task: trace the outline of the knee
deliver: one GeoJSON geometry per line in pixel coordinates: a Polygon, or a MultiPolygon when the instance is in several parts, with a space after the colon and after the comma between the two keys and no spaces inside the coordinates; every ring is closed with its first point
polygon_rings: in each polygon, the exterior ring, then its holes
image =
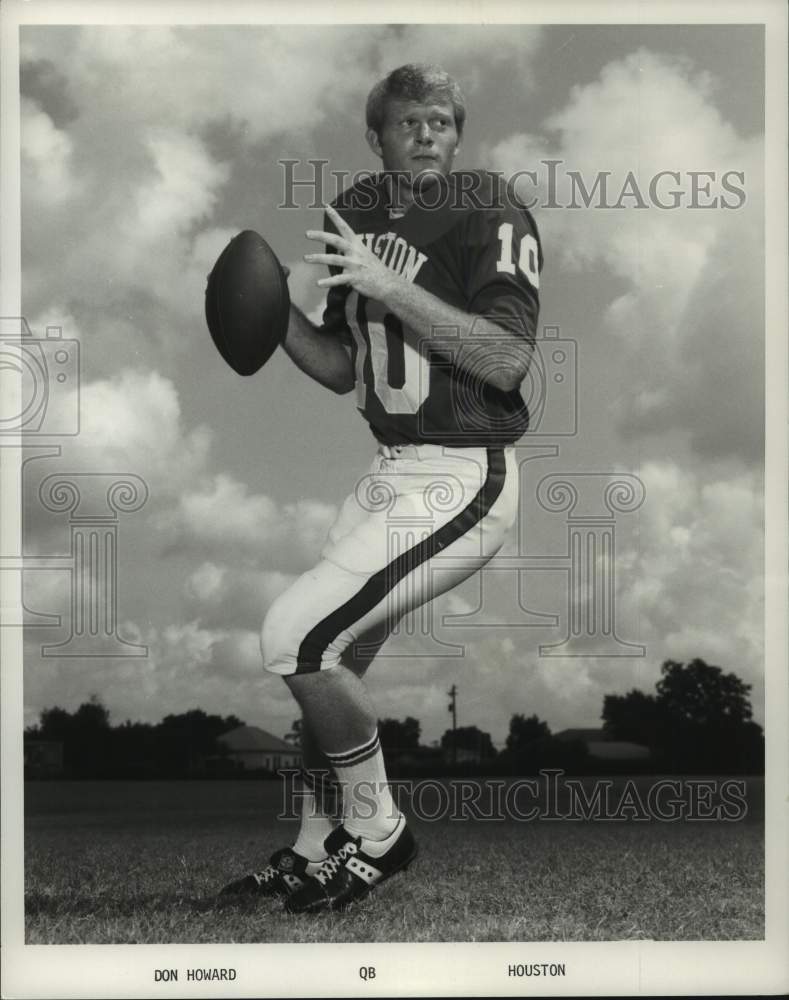
{"type": "Polygon", "coordinates": [[[311,695],[315,696],[326,691],[325,680],[335,671],[320,670],[300,674],[292,673],[283,676],[284,681],[293,696],[300,705],[305,708],[305,700],[311,695]]]}
{"type": "Polygon", "coordinates": [[[327,640],[321,629],[316,628],[314,609],[304,600],[302,595],[287,591],[276,599],[265,616],[261,630],[260,641],[264,668],[269,672],[288,677],[295,674],[307,674],[328,669],[338,664],[341,648],[335,642],[327,640]]]}

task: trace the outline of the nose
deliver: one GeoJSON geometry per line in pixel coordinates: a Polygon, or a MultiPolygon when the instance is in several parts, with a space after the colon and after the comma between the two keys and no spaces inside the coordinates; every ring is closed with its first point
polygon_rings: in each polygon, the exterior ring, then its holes
{"type": "Polygon", "coordinates": [[[424,144],[433,142],[429,125],[426,121],[419,124],[416,135],[416,140],[420,143],[424,144]]]}

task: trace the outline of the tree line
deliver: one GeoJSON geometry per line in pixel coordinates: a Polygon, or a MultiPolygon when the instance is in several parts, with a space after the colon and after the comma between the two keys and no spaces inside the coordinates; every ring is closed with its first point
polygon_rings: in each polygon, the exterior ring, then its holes
{"type": "MultiPolygon", "coordinates": [[[[558,738],[538,715],[512,714],[504,748],[497,753],[489,734],[472,725],[444,732],[441,741],[442,759],[450,763],[455,757],[457,769],[467,771],[473,766],[489,773],[535,774],[542,768],[558,768],[575,773],[605,770],[609,772],[641,770],[652,773],[764,773],[764,738],[762,728],[753,721],[749,693],[752,687],[735,675],[697,658],[686,664],[672,660],[664,661],[654,695],[635,689],[624,695],[605,695],[601,715],[604,740],[628,742],[649,749],[649,758],[602,761],[591,756],[585,738],[558,738]]],[[[384,750],[396,765],[405,759],[407,772],[414,770],[419,758],[419,722],[409,717],[402,722],[392,719],[379,720],[380,737],[384,750]]]]}
{"type": "MultiPolygon", "coordinates": [[[[421,725],[415,717],[378,719],[380,738],[391,776],[449,773],[532,774],[550,766],[570,773],[609,772],[638,770],[663,773],[762,773],[764,768],[764,740],[762,728],[753,721],[749,686],[734,674],[695,658],[687,664],[665,660],[653,695],[634,689],[624,695],[606,694],[602,705],[603,738],[646,746],[650,752],[648,760],[601,761],[591,757],[586,740],[558,738],[538,715],[512,714],[504,747],[498,752],[489,734],[472,725],[445,730],[438,746],[426,747],[421,744],[421,725]]],[[[72,713],[58,707],[43,710],[38,725],[25,730],[26,741],[52,741],[62,744],[64,773],[76,777],[181,777],[207,773],[207,763],[228,755],[217,737],[245,723],[235,716],[208,715],[199,708],[177,715],[168,715],[157,725],[129,721],[112,727],[107,710],[95,697],[72,713]]],[[[300,745],[300,721],[295,722],[285,739],[294,746],[300,745]]]]}
{"type": "Polygon", "coordinates": [[[764,736],[762,728],[753,719],[749,694],[752,688],[733,673],[729,673],[700,659],[694,659],[688,665],[672,660],[664,661],[654,696],[635,689],[623,696],[607,695],[604,700],[602,716],[606,733],[617,739],[642,743],[650,747],[657,763],[667,772],[679,772],[687,768],[697,771],[718,769],[733,772],[763,773],[764,767],[764,736]]]}
{"type": "Polygon", "coordinates": [[[208,714],[198,708],[179,714],[170,714],[157,724],[127,721],[112,727],[108,711],[94,695],[89,702],[84,703],[72,714],[58,706],[41,711],[39,724],[25,729],[25,742],[49,741],[63,745],[63,773],[68,776],[87,778],[119,777],[138,778],[146,777],[169,778],[183,777],[204,772],[208,758],[222,757],[226,752],[217,739],[220,735],[245,724],[233,714],[225,717],[208,714]]]}

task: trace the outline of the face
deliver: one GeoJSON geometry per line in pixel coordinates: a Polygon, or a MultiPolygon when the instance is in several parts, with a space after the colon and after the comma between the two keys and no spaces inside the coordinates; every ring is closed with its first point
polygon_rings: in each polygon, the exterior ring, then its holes
{"type": "Polygon", "coordinates": [[[380,134],[368,129],[367,137],[370,146],[383,161],[384,170],[405,173],[413,178],[412,182],[421,186],[432,177],[445,176],[451,170],[453,159],[459,147],[459,141],[452,104],[393,101],[387,105],[385,121],[380,134]]]}

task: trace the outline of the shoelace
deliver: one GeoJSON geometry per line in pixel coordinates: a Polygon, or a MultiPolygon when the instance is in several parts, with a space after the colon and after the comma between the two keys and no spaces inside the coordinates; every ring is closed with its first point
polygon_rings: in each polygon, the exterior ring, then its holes
{"type": "Polygon", "coordinates": [[[277,869],[270,865],[263,870],[252,874],[252,876],[256,881],[258,885],[271,881],[278,873],[277,869]]]}
{"type": "Polygon", "coordinates": [[[356,853],[358,849],[357,845],[350,841],[345,844],[335,853],[331,855],[324,861],[319,869],[314,876],[320,883],[323,887],[335,875],[344,864],[348,857],[356,853]]]}

